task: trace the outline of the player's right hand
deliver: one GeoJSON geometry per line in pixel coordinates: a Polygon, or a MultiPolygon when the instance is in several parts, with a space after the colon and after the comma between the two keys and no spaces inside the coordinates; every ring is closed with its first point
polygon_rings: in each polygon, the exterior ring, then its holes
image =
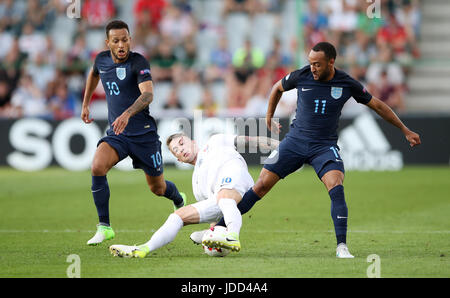
{"type": "Polygon", "coordinates": [[[88,124],[94,121],[94,119],[89,117],[90,112],[89,111],[89,107],[83,107],[82,110],[81,115],[81,119],[82,119],[84,123],[88,124]]]}
{"type": "Polygon", "coordinates": [[[272,119],[274,118],[270,117],[266,117],[266,124],[269,130],[278,134],[280,133],[282,127],[280,123],[272,119]]]}
{"type": "Polygon", "coordinates": [[[410,147],[413,147],[421,144],[421,140],[419,134],[416,133],[412,131],[408,130],[405,134],[406,139],[407,139],[410,144],[410,147]]]}

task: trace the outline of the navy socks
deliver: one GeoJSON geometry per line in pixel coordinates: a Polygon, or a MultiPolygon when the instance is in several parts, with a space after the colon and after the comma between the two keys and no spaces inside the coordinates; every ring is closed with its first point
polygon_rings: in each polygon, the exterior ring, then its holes
{"type": "Polygon", "coordinates": [[[176,207],[177,206],[178,207],[182,205],[183,203],[183,199],[180,194],[174,183],[173,183],[170,181],[166,180],[166,190],[164,196],[165,197],[173,201],[176,207]]]}
{"type": "MultiPolygon", "coordinates": [[[[246,213],[253,207],[255,203],[261,199],[253,190],[251,187],[244,195],[242,199],[237,206],[241,214],[242,215],[246,213]]],[[[226,225],[224,219],[222,218],[217,224],[217,225],[226,227],[226,225]]]]}
{"type": "Polygon", "coordinates": [[[346,243],[347,227],[348,213],[348,209],[345,201],[344,188],[341,184],[328,191],[331,199],[331,215],[334,224],[337,242],[337,244],[342,243],[346,243]]]}
{"type": "Polygon", "coordinates": [[[99,219],[99,223],[109,226],[110,225],[109,212],[109,202],[110,192],[109,187],[106,176],[92,176],[92,188],[91,188],[99,219]]]}

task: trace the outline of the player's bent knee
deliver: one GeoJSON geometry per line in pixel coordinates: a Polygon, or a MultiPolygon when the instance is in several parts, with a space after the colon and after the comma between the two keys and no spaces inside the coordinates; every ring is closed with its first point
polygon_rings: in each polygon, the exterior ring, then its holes
{"type": "Polygon", "coordinates": [[[92,176],[104,176],[108,173],[109,169],[108,167],[100,163],[95,162],[92,164],[91,171],[92,176]]]}
{"type": "Polygon", "coordinates": [[[321,179],[328,191],[339,185],[343,185],[344,175],[341,171],[334,170],[326,173],[321,179]]]}
{"type": "Polygon", "coordinates": [[[194,207],[190,206],[185,206],[175,211],[174,213],[179,216],[182,220],[184,224],[184,225],[195,224],[199,223],[200,217],[197,210],[194,207]]]}
{"type": "Polygon", "coordinates": [[[239,203],[241,201],[242,197],[240,193],[237,190],[233,189],[226,189],[224,188],[220,190],[217,195],[217,199],[218,201],[221,199],[232,199],[236,201],[236,203],[239,203]]]}

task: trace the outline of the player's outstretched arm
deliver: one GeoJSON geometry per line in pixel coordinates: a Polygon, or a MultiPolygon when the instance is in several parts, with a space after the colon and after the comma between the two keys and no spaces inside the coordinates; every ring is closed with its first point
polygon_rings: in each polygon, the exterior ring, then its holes
{"type": "Polygon", "coordinates": [[[270,151],[275,149],[278,148],[280,142],[281,141],[270,138],[262,136],[251,137],[249,136],[237,136],[236,139],[236,147],[238,148],[245,147],[246,145],[250,146],[250,148],[254,149],[259,148],[265,151],[270,151]]]}
{"type": "Polygon", "coordinates": [[[280,79],[272,88],[269,97],[268,110],[267,108],[266,119],[266,124],[269,130],[278,133],[280,132],[281,126],[279,123],[277,123],[272,119],[278,104],[284,91],[282,84],[280,79]]]}
{"type": "Polygon", "coordinates": [[[373,97],[367,105],[385,120],[390,123],[399,128],[403,132],[411,147],[421,144],[420,136],[416,133],[407,128],[404,124],[396,114],[390,107],[377,98],[373,97]]]}
{"type": "Polygon", "coordinates": [[[90,118],[89,115],[89,106],[93,93],[97,86],[100,79],[100,76],[95,74],[93,70],[91,70],[88,76],[87,80],[86,85],[82,107],[81,118],[86,124],[91,123],[94,119],[90,118]]]}
{"type": "Polygon", "coordinates": [[[146,108],[153,100],[153,86],[152,81],[146,81],[139,84],[139,88],[141,92],[141,94],[132,105],[119,116],[115,120],[112,124],[113,129],[115,134],[118,135],[124,131],[127,125],[130,118],[146,108]]]}

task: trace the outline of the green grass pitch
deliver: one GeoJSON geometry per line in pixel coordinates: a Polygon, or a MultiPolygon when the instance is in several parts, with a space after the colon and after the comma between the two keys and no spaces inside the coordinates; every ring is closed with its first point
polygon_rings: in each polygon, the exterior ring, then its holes
{"type": "MultiPolygon", "coordinates": [[[[330,198],[310,167],[292,174],[282,181],[244,217],[241,235],[242,251],[223,258],[213,258],[203,254],[201,248],[190,241],[189,234],[193,231],[206,228],[206,224],[188,226],[182,229],[175,241],[144,259],[125,259],[112,257],[107,247],[111,244],[139,244],[147,241],[173,210],[171,202],[153,195],[148,188],[142,171],[123,172],[113,169],[108,176],[111,193],[110,206],[111,222],[117,234],[115,239],[97,247],[88,247],[85,242],[94,234],[97,217],[90,191],[91,179],[89,172],[70,172],[57,168],[51,168],[40,172],[26,173],[4,168],[0,169],[0,240],[2,251],[0,258],[0,277],[65,277],[68,266],[67,257],[75,253],[81,260],[81,277],[179,277],[183,278],[206,277],[250,278],[309,277],[367,277],[367,256],[377,254],[380,258],[380,277],[450,277],[450,167],[408,167],[399,172],[364,172],[350,171],[346,173],[345,187],[349,216],[348,246],[355,259],[335,259],[335,238],[330,212],[330,198]]],[[[186,192],[192,204],[191,172],[165,168],[165,178],[176,183],[179,189],[186,192]]],[[[256,179],[261,167],[250,168],[252,176],[256,179]]]]}

